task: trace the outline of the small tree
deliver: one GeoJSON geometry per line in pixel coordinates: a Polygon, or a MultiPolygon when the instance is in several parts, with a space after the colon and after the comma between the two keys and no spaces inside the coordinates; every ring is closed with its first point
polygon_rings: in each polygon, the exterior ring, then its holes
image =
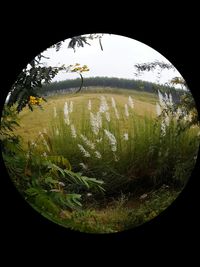
{"type": "MultiPolygon", "coordinates": [[[[47,67],[41,62],[42,58],[47,58],[43,55],[39,54],[24,68],[13,85],[9,94],[8,106],[12,106],[15,104],[17,104],[16,108],[19,113],[24,107],[28,106],[33,111],[32,105],[33,103],[40,106],[41,100],[38,90],[40,88],[45,84],[50,83],[55,76],[62,70],[70,70],[64,66],[64,65],[60,67],[52,66],[47,67]]],[[[77,46],[78,47],[84,47],[85,44],[90,45],[89,40],[99,39],[99,43],[102,50],[103,50],[102,44],[101,40],[103,35],[101,34],[91,34],[87,36],[78,36],[71,38],[68,47],[74,49],[74,53],[77,46]]],[[[87,67],[76,71],[72,69],[71,71],[79,73],[81,80],[81,85],[79,90],[80,92],[83,82],[83,78],[80,72],[86,71],[87,67]]],[[[62,41],[52,46],[52,47],[59,51],[62,45],[63,41],[62,41]]]]}
{"type": "MultiPolygon", "coordinates": [[[[185,80],[181,77],[174,77],[169,81],[169,85],[180,85],[183,90],[183,94],[180,98],[179,102],[173,104],[173,109],[171,106],[170,109],[172,109],[176,113],[178,109],[182,111],[182,113],[186,116],[190,116],[190,119],[187,124],[187,128],[193,125],[199,125],[199,121],[198,114],[195,103],[194,99],[185,80]]],[[[143,72],[148,71],[155,71],[157,70],[159,77],[164,69],[169,70],[175,70],[175,67],[171,64],[163,62],[158,61],[154,61],[154,62],[135,64],[134,66],[136,69],[136,76],[140,76],[143,72]]]]}

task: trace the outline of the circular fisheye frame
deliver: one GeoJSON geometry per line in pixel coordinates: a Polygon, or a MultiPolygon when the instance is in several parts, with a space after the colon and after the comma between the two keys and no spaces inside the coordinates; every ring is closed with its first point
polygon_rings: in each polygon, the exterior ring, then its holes
{"type": "Polygon", "coordinates": [[[58,43],[37,55],[22,71],[10,90],[6,99],[1,118],[1,132],[2,154],[9,176],[19,192],[32,207],[48,219],[66,228],[87,233],[115,233],[134,228],[156,217],[174,201],[185,186],[195,165],[200,141],[200,129],[194,99],[184,79],[174,66],[164,57],[152,48],[136,40],[121,36],[109,34],[88,34],[67,39],[58,43]]]}

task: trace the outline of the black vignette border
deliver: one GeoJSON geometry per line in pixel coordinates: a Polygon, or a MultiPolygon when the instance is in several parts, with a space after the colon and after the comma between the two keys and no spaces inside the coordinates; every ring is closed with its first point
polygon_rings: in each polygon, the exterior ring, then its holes
{"type": "MultiPolygon", "coordinates": [[[[91,29],[82,27],[78,30],[71,26],[69,32],[61,27],[48,29],[44,32],[38,30],[36,35],[34,35],[34,27],[30,26],[29,31],[15,30],[22,28],[23,24],[15,25],[12,30],[8,25],[8,30],[5,35],[2,49],[3,53],[3,88],[1,104],[2,109],[6,94],[19,73],[26,64],[37,54],[56,42],[76,35],[95,32],[110,33],[122,35],[135,39],[150,46],[159,52],[169,60],[180,72],[188,83],[196,102],[199,111],[199,91],[197,88],[197,70],[195,64],[199,62],[197,58],[198,52],[197,46],[198,42],[196,36],[187,28],[179,26],[179,32],[178,36],[172,27],[164,27],[162,31],[151,25],[144,27],[143,25],[133,28],[125,22],[121,27],[114,25],[108,25],[96,26],[92,25],[91,29]]],[[[3,174],[3,193],[1,197],[8,199],[6,195],[12,196],[7,203],[3,202],[6,217],[3,222],[3,228],[8,232],[7,241],[13,239],[17,242],[21,236],[21,242],[28,242],[37,238],[43,240],[44,242],[60,240],[64,244],[66,238],[69,240],[79,240],[80,244],[84,241],[88,243],[93,242],[97,243],[98,241],[106,247],[106,242],[111,242],[113,245],[117,243],[123,250],[128,248],[134,239],[138,245],[147,242],[150,237],[153,241],[163,242],[175,238],[180,243],[192,238],[198,230],[196,220],[196,210],[198,201],[197,196],[197,176],[199,171],[198,167],[194,170],[191,182],[183,193],[179,203],[173,208],[179,210],[177,215],[170,221],[169,217],[166,221],[163,219],[158,220],[156,224],[152,224],[132,231],[131,230],[117,235],[112,235],[99,238],[96,236],[87,236],[69,231],[53,225],[49,222],[45,222],[28,207],[15,190],[13,186],[9,181],[3,164],[1,161],[3,174]],[[10,210],[14,203],[15,210],[14,215],[10,210]],[[31,236],[29,241],[27,238],[27,233],[31,236]],[[15,221],[15,226],[12,225],[15,221]]],[[[175,214],[175,211],[166,215],[170,217],[175,214]]],[[[200,163],[198,159],[197,165],[200,163]]]]}

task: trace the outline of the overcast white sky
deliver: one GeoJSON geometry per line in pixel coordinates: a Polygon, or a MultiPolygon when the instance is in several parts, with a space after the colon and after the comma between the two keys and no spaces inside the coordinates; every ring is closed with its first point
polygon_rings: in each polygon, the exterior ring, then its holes
{"type": "MultiPolygon", "coordinates": [[[[70,39],[66,39],[61,48],[57,53],[54,48],[50,48],[43,52],[44,55],[51,58],[48,60],[44,60],[47,65],[58,66],[65,64],[66,66],[77,63],[89,66],[90,71],[83,74],[84,77],[91,77],[100,76],[115,77],[131,79],[136,79],[135,73],[134,64],[138,63],[151,62],[157,60],[170,63],[168,60],[155,50],[148,46],[136,40],[121,36],[118,35],[104,34],[102,38],[103,51],[101,50],[98,39],[88,40],[91,46],[87,45],[77,48],[75,53],[73,49],[67,48],[70,39]]],[[[160,81],[162,83],[168,82],[173,77],[182,75],[177,71],[172,71],[163,70],[160,81]]],[[[53,79],[58,81],[68,79],[73,79],[79,77],[79,75],[75,73],[68,73],[60,73],[53,79]]],[[[145,72],[139,79],[156,82],[157,78],[157,73],[145,72]]]]}

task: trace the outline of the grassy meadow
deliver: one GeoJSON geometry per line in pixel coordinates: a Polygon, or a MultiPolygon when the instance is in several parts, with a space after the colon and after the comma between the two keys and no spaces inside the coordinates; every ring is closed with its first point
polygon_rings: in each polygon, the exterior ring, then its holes
{"type": "Polygon", "coordinates": [[[180,125],[186,123],[169,114],[164,120],[160,118],[160,111],[158,107],[159,99],[157,95],[149,93],[130,90],[110,88],[91,88],[78,94],[55,95],[47,98],[47,102],[43,102],[42,109],[35,107],[33,112],[25,108],[19,115],[19,121],[20,127],[16,127],[16,134],[22,138],[22,148],[23,152],[16,163],[17,167],[23,171],[23,185],[16,176],[13,180],[29,203],[44,216],[61,225],[72,229],[89,233],[110,233],[122,231],[139,225],[155,217],[172,203],[185,186],[195,164],[199,143],[199,128],[194,126],[179,133],[180,125]]]}
{"type": "MultiPolygon", "coordinates": [[[[99,88],[93,88],[83,93],[75,94],[58,95],[52,96],[47,98],[48,101],[42,104],[43,110],[36,107],[32,113],[27,107],[19,114],[20,124],[20,128],[16,129],[18,134],[23,137],[24,144],[31,140],[36,138],[40,130],[42,132],[44,128],[48,128],[51,121],[53,117],[54,111],[54,107],[56,107],[57,111],[63,112],[64,103],[67,101],[73,101],[76,111],[84,102],[86,107],[88,100],[94,101],[93,107],[98,104],[98,99],[102,94],[107,95],[110,97],[114,96],[121,109],[124,108],[124,104],[127,102],[127,98],[130,94],[135,100],[135,112],[139,115],[143,115],[146,113],[151,113],[154,117],[156,113],[155,106],[157,96],[153,94],[145,92],[141,93],[137,91],[132,91],[124,89],[117,89],[107,88],[103,89],[99,88]]],[[[80,116],[77,117],[80,118],[80,116]]]]}

